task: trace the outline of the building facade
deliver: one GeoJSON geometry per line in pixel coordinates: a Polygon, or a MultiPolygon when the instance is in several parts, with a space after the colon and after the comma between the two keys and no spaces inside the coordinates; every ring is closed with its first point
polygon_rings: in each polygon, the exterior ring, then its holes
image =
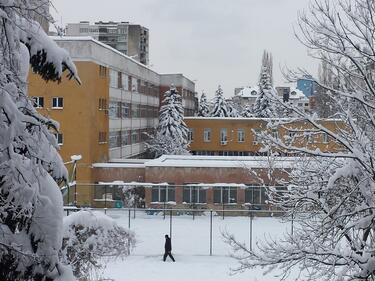
{"type": "MultiPolygon", "coordinates": [[[[307,98],[301,90],[288,87],[276,87],[275,90],[278,95],[284,102],[297,108],[302,111],[306,112],[310,110],[309,102],[309,98],[307,98]]],[[[247,105],[251,107],[255,106],[256,101],[260,94],[260,90],[258,86],[254,87],[236,88],[234,97],[232,98],[233,102],[243,108],[247,105]]]]}
{"type": "Polygon", "coordinates": [[[197,113],[198,109],[198,99],[197,94],[195,91],[195,83],[186,77],[182,74],[161,74],[160,85],[160,99],[162,102],[164,93],[169,90],[171,85],[174,85],[179,93],[181,94],[182,100],[182,105],[184,109],[184,116],[193,116],[197,113]]]}
{"type": "Polygon", "coordinates": [[[105,44],[106,44],[128,56],[146,65],[149,65],[149,29],[137,24],[132,24],[128,22],[104,22],[100,21],[93,24],[87,21],[82,21],[80,22],[67,24],[66,31],[66,36],[91,36],[95,39],[105,44]]]}
{"type": "MultiPolygon", "coordinates": [[[[302,129],[308,131],[310,127],[312,132],[315,130],[307,123],[302,121],[298,122],[297,121],[289,123],[271,131],[267,129],[267,120],[259,118],[226,118],[204,117],[188,117],[184,119],[190,131],[190,151],[195,155],[237,156],[267,155],[262,150],[262,141],[258,136],[261,131],[268,131],[273,137],[282,139],[286,137],[295,138],[293,145],[315,149],[319,149],[324,152],[334,152],[342,149],[337,143],[333,141],[324,133],[302,136],[298,137],[296,133],[302,129]]],[[[329,129],[335,132],[340,131],[343,127],[342,121],[333,119],[322,119],[319,122],[329,129]]],[[[290,155],[289,153],[280,152],[281,155],[290,155]]]]}
{"type": "MultiPolygon", "coordinates": [[[[147,137],[153,133],[154,129],[158,124],[160,101],[161,75],[144,65],[132,59],[118,51],[90,37],[56,37],[55,40],[59,46],[67,50],[75,63],[82,81],[82,85],[65,79],[59,84],[45,82],[37,75],[30,73],[29,78],[29,95],[34,99],[35,105],[42,114],[60,122],[60,129],[56,137],[60,146],[60,154],[65,162],[71,162],[71,155],[82,155],[82,160],[78,161],[77,176],[77,181],[84,185],[93,183],[92,163],[105,162],[116,159],[133,158],[143,158],[146,150],[145,144],[147,137]]],[[[88,188],[76,199],[82,204],[91,204],[92,189],[88,188]]],[[[194,85],[190,86],[194,89],[194,85]]]]}
{"type": "Polygon", "coordinates": [[[161,209],[166,208],[180,209],[185,208],[223,210],[221,209],[269,209],[273,208],[267,203],[266,186],[274,186],[281,191],[285,190],[285,183],[287,179],[287,172],[295,159],[289,158],[278,158],[274,164],[274,170],[269,175],[267,163],[268,158],[255,156],[249,157],[190,156],[163,156],[157,159],[140,162],[125,162],[97,163],[93,165],[97,190],[94,201],[103,205],[103,199],[108,198],[104,204],[108,207],[114,206],[116,201],[122,201],[121,191],[123,187],[130,187],[141,190],[144,197],[144,207],[161,209]],[[249,173],[250,168],[254,173],[249,173]]]}

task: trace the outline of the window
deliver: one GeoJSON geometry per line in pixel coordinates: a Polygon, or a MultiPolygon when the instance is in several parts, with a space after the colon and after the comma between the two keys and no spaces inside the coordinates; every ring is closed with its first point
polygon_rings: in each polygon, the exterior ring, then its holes
{"type": "Polygon", "coordinates": [[[107,68],[105,66],[99,65],[99,76],[102,77],[106,77],[107,75],[107,68]]]}
{"type": "Polygon", "coordinates": [[[44,106],[44,97],[32,97],[34,107],[37,108],[43,108],[44,106]]]}
{"type": "Polygon", "coordinates": [[[139,104],[132,104],[131,108],[132,116],[131,114],[132,118],[139,118],[140,116],[140,108],[139,104]]]}
{"type": "Polygon", "coordinates": [[[308,133],[304,136],[306,136],[306,139],[307,143],[311,144],[314,143],[314,137],[311,133],[308,133]]]}
{"type": "Polygon", "coordinates": [[[209,128],[205,128],[204,131],[204,142],[210,142],[211,140],[211,129],[209,128]]]}
{"type": "Polygon", "coordinates": [[[238,129],[237,132],[237,136],[238,142],[244,142],[245,140],[245,133],[244,129],[238,129]]]}
{"type": "Polygon", "coordinates": [[[261,132],[260,129],[253,129],[253,144],[257,144],[261,141],[261,137],[260,136],[261,132]]]}
{"type": "Polygon", "coordinates": [[[63,108],[63,98],[61,97],[53,97],[52,100],[52,108],[63,108]]]}
{"type": "Polygon", "coordinates": [[[107,100],[103,98],[99,98],[99,110],[106,110],[107,108],[107,100]]]}
{"type": "Polygon", "coordinates": [[[193,186],[185,186],[183,190],[183,202],[188,203],[206,203],[206,191],[203,187],[193,186]]]}
{"type": "Polygon", "coordinates": [[[262,204],[261,191],[261,186],[252,184],[253,185],[249,185],[245,190],[245,203],[249,203],[254,205],[261,204],[262,204]]]}
{"type": "Polygon", "coordinates": [[[120,89],[123,87],[122,82],[122,74],[123,73],[119,72],[117,74],[117,88],[121,88],[120,89]]]}
{"type": "Polygon", "coordinates": [[[121,106],[121,117],[122,119],[127,118],[131,117],[130,116],[130,104],[128,103],[122,103],[121,106]]]}
{"type": "Polygon", "coordinates": [[[194,129],[189,128],[188,133],[188,140],[189,142],[193,142],[194,138],[194,129]]]}
{"type": "Polygon", "coordinates": [[[272,132],[272,136],[274,139],[278,139],[278,135],[279,137],[277,129],[273,129],[272,132]]]}
{"type": "Polygon", "coordinates": [[[174,202],[175,200],[175,191],[174,187],[168,186],[156,186],[152,187],[152,202],[174,202]]]}
{"type": "Polygon", "coordinates": [[[225,128],[221,128],[220,133],[220,139],[221,143],[226,143],[227,141],[227,129],[225,128]]]}
{"type": "Polygon", "coordinates": [[[139,135],[138,131],[133,131],[131,136],[132,138],[132,144],[138,143],[139,141],[139,135]]]}
{"type": "Polygon", "coordinates": [[[228,204],[237,202],[237,188],[233,187],[214,187],[214,203],[228,204]]]}
{"type": "Polygon", "coordinates": [[[124,90],[128,90],[129,87],[128,82],[129,84],[129,79],[128,75],[127,75],[123,73],[122,74],[122,87],[124,90]]]}
{"type": "Polygon", "coordinates": [[[113,148],[120,147],[121,145],[121,131],[114,131],[109,133],[109,148],[113,148]]]}
{"type": "Polygon", "coordinates": [[[106,132],[99,132],[99,141],[98,139],[99,144],[107,143],[107,136],[106,132]]]}
{"type": "Polygon", "coordinates": [[[122,146],[129,145],[130,143],[130,135],[129,131],[125,130],[124,130],[122,131],[121,132],[121,144],[122,146]]]}
{"type": "Polygon", "coordinates": [[[328,143],[329,141],[329,137],[327,133],[323,133],[323,143],[328,143]]]}
{"type": "Polygon", "coordinates": [[[57,141],[58,146],[59,145],[63,145],[63,134],[61,133],[56,133],[54,134],[57,141]]]}
{"type": "Polygon", "coordinates": [[[110,87],[114,88],[118,88],[118,75],[117,71],[110,69],[110,87]]]}

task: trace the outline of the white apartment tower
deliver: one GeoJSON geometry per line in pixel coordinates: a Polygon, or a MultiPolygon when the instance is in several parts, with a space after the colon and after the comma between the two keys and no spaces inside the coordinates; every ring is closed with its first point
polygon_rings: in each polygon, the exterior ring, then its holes
{"type": "Polygon", "coordinates": [[[149,65],[149,29],[137,24],[132,24],[128,22],[103,22],[101,21],[91,24],[87,21],[82,21],[80,22],[67,24],[66,31],[66,36],[90,36],[99,41],[110,46],[128,56],[146,65],[149,65]]]}

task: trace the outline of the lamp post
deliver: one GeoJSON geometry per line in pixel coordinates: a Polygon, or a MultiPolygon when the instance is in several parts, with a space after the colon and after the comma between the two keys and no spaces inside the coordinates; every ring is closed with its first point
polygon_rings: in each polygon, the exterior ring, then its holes
{"type": "MultiPolygon", "coordinates": [[[[76,183],[77,177],[77,161],[81,160],[82,158],[82,156],[80,155],[73,155],[72,154],[71,159],[73,163],[73,175],[72,175],[74,183],[74,203],[73,201],[74,206],[77,206],[77,181],[76,183]]],[[[68,199],[69,197],[69,188],[68,190],[68,199]]]]}

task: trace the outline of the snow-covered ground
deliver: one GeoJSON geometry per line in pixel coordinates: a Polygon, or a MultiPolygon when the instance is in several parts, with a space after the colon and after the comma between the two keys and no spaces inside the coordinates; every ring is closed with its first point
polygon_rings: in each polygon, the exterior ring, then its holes
{"type": "MultiPolygon", "coordinates": [[[[164,264],[162,258],[164,243],[164,235],[169,233],[170,221],[168,216],[164,221],[163,216],[155,216],[137,213],[135,219],[131,218],[131,229],[135,231],[138,242],[136,248],[131,256],[124,260],[111,263],[107,265],[105,277],[118,281],[160,280],[167,281],[203,280],[208,281],[213,280],[218,281],[231,280],[235,281],[250,280],[266,281],[279,280],[279,278],[270,274],[263,276],[261,269],[241,273],[230,277],[230,267],[236,267],[236,261],[229,257],[230,248],[223,240],[221,232],[226,231],[233,234],[242,242],[249,243],[249,232],[250,226],[248,217],[227,217],[223,219],[217,216],[213,216],[213,256],[209,256],[209,248],[210,220],[209,216],[196,217],[193,221],[191,216],[173,216],[172,221],[172,252],[176,260],[175,264],[168,259],[164,264]]],[[[253,218],[253,242],[266,237],[276,237],[286,231],[290,231],[291,225],[282,222],[277,218],[253,218]]],[[[124,227],[128,227],[128,212],[108,212],[108,214],[124,227]]]]}

